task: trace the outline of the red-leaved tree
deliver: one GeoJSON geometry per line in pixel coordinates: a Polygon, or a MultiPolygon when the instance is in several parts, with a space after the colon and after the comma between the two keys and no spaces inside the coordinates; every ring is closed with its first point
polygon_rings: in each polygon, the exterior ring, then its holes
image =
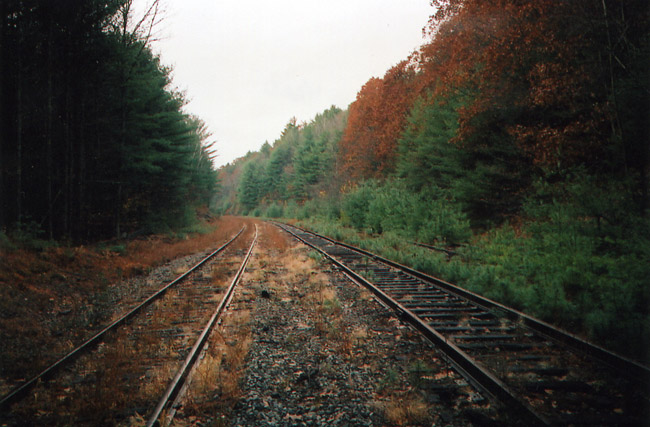
{"type": "Polygon", "coordinates": [[[381,176],[394,167],[395,161],[397,141],[405,126],[407,114],[412,106],[416,94],[415,85],[416,69],[412,61],[406,59],[390,69],[382,79],[372,78],[363,86],[349,110],[348,123],[339,147],[340,165],[345,176],[354,179],[376,177],[381,176]]]}
{"type": "MultiPolygon", "coordinates": [[[[422,84],[439,92],[462,90],[470,92],[470,102],[461,110],[458,140],[467,140],[484,131],[485,117],[490,115],[506,117],[501,123],[524,151],[540,166],[556,165],[593,164],[611,152],[611,145],[622,138],[616,95],[615,78],[630,66],[626,60],[639,46],[634,44],[635,30],[630,15],[646,15],[637,22],[647,22],[647,8],[639,1],[578,0],[569,2],[550,0],[432,0],[437,10],[430,20],[428,32],[434,39],[421,50],[422,84]]],[[[634,148],[624,147],[627,153],[634,148]]]]}

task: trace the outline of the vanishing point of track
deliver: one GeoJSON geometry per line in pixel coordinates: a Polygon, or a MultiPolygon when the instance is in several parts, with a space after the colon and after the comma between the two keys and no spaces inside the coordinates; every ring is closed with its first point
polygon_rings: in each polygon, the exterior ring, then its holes
{"type": "Polygon", "coordinates": [[[626,359],[522,313],[443,281],[365,251],[296,227],[275,223],[280,227],[327,257],[352,280],[370,289],[380,300],[417,329],[439,349],[456,369],[484,394],[503,403],[523,425],[618,425],[649,426],[650,368],[626,359]]]}

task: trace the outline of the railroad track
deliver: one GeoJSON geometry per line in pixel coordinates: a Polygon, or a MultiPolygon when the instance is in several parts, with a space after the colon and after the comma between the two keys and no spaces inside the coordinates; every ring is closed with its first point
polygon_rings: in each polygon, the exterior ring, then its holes
{"type": "Polygon", "coordinates": [[[650,426],[650,369],[633,361],[626,359],[543,322],[436,278],[431,277],[368,252],[296,227],[275,223],[290,234],[325,255],[354,281],[368,288],[386,305],[426,336],[464,377],[484,394],[500,401],[520,420],[521,425],[613,425],[650,426]]]}
{"type": "Polygon", "coordinates": [[[219,318],[232,299],[235,288],[239,282],[250,258],[258,237],[257,225],[255,227],[255,235],[246,255],[226,292],[198,337],[184,361],[169,384],[167,388],[158,402],[146,425],[148,427],[159,425],[169,425],[173,420],[177,406],[179,405],[182,399],[184,390],[188,387],[191,379],[191,373],[198,363],[200,354],[204,349],[211,331],[219,318]]]}
{"type": "Polygon", "coordinates": [[[242,229],[232,239],[134,308],[35,376],[16,388],[0,400],[0,425],[106,425],[125,424],[148,415],[152,426],[159,417],[161,409],[169,411],[168,401],[177,398],[212,329],[220,314],[228,304],[257,238],[257,230],[248,250],[236,241],[241,234],[249,234],[242,229]],[[235,274],[230,286],[223,282],[235,274]],[[155,408],[157,403],[162,409],[155,408]]]}

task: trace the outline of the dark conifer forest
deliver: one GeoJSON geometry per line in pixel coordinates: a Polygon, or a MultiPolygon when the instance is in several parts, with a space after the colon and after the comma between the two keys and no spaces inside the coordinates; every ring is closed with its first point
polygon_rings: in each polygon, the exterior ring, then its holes
{"type": "Polygon", "coordinates": [[[212,167],[206,129],[200,120],[181,111],[186,100],[171,86],[170,72],[150,50],[150,37],[159,18],[157,1],[143,16],[135,16],[131,9],[131,0],[50,1],[44,0],[2,0],[0,7],[0,229],[10,235],[31,234],[42,238],[81,242],[122,236],[127,233],[160,231],[185,225],[192,220],[194,207],[208,202],[216,186],[216,174],[212,167]]]}
{"type": "Polygon", "coordinates": [[[306,124],[290,120],[279,139],[220,169],[222,212],[298,219],[311,227],[371,249],[529,313],[641,360],[650,360],[650,229],[648,192],[650,164],[650,11],[646,0],[517,1],[513,0],[432,0],[436,10],[425,29],[426,41],[421,48],[387,71],[383,77],[369,79],[347,110],[331,107],[306,124]],[[403,242],[424,243],[455,250],[453,257],[403,242]]]}

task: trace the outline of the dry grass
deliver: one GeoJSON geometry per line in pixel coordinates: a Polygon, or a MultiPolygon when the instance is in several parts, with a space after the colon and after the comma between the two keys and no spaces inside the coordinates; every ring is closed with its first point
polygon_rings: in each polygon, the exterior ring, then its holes
{"type": "Polygon", "coordinates": [[[192,378],[191,395],[201,396],[203,395],[207,395],[213,391],[221,375],[221,371],[222,359],[221,354],[217,354],[213,355],[208,352],[201,361],[192,378]]]}
{"type": "Polygon", "coordinates": [[[306,282],[309,278],[314,268],[313,265],[313,261],[298,252],[294,250],[287,253],[287,255],[283,258],[282,263],[287,271],[283,278],[287,282],[292,283],[296,282],[299,283],[306,282]]]}
{"type": "MultiPolygon", "coordinates": [[[[258,245],[254,251],[250,266],[244,275],[233,300],[237,308],[225,312],[219,327],[212,333],[207,351],[194,376],[184,404],[183,414],[186,419],[173,423],[181,425],[194,415],[209,414],[216,424],[220,425],[241,395],[240,381],[245,369],[246,358],[253,341],[251,327],[251,307],[262,290],[270,291],[272,298],[286,298],[288,294],[286,271],[283,264],[285,260],[294,258],[286,237],[273,226],[266,224],[259,224],[260,232],[258,245]],[[277,259],[277,254],[283,259],[277,259]]],[[[296,274],[304,278],[309,278],[309,267],[298,261],[296,274]]]]}
{"type": "MultiPolygon", "coordinates": [[[[94,299],[113,294],[119,296],[121,289],[119,285],[121,280],[144,273],[153,267],[175,258],[197,252],[215,248],[234,235],[241,227],[243,222],[247,222],[252,233],[252,220],[224,216],[207,224],[213,229],[209,233],[176,240],[167,236],[154,236],[125,243],[113,242],[92,246],[46,248],[39,252],[20,249],[2,252],[0,259],[0,311],[8,315],[0,317],[0,340],[3,344],[0,360],[0,384],[32,374],[41,367],[36,358],[45,348],[56,353],[63,353],[66,349],[60,336],[53,335],[52,330],[63,331],[68,340],[78,343],[88,335],[88,330],[78,326],[87,324],[87,311],[95,305],[94,299]],[[29,343],[24,341],[25,336],[31,337],[29,343]]],[[[101,313],[102,318],[91,317],[93,323],[108,323],[111,313],[101,313]]]]}
{"type": "Polygon", "coordinates": [[[249,272],[249,271],[246,272],[244,277],[248,281],[259,283],[264,283],[266,280],[267,274],[265,270],[260,268],[255,268],[255,269],[249,272]]]}
{"type": "Polygon", "coordinates": [[[185,400],[184,409],[185,415],[207,411],[205,410],[222,412],[234,404],[241,395],[241,390],[239,382],[244,370],[246,357],[253,340],[250,325],[250,311],[245,309],[226,311],[219,329],[213,332],[207,349],[192,378],[192,382],[185,400]]]}
{"type": "Polygon", "coordinates": [[[174,268],[173,273],[177,276],[184,274],[191,266],[189,263],[185,262],[180,264],[174,268]]]}
{"type": "Polygon", "coordinates": [[[254,294],[258,294],[263,290],[270,291],[275,297],[282,298],[286,297],[287,293],[287,282],[283,273],[286,271],[281,259],[274,258],[269,254],[265,252],[256,250],[254,253],[254,258],[250,268],[245,273],[243,280],[252,286],[241,290],[249,295],[254,294]]]}
{"type": "Polygon", "coordinates": [[[317,311],[318,311],[324,314],[335,316],[339,315],[341,311],[341,305],[336,292],[333,288],[320,282],[312,284],[312,292],[309,296],[309,300],[314,301],[317,306],[317,311]]]}
{"type": "Polygon", "coordinates": [[[76,370],[84,376],[89,375],[88,381],[69,386],[73,378],[71,374],[65,373],[48,383],[46,391],[39,387],[34,390],[33,399],[16,406],[15,415],[25,418],[27,424],[42,425],[80,425],[92,420],[99,425],[114,419],[116,409],[128,406],[134,402],[136,407],[139,397],[132,392],[141,382],[145,388],[151,388],[153,394],[158,394],[166,385],[171,369],[157,368],[156,372],[151,372],[144,376],[140,369],[137,360],[142,357],[143,343],[136,340],[130,340],[126,329],[118,332],[113,343],[100,345],[93,356],[84,356],[76,362],[76,370]],[[147,381],[141,381],[146,377],[147,381]]]}
{"type": "Polygon", "coordinates": [[[422,425],[431,425],[432,420],[428,412],[428,405],[418,396],[392,396],[388,401],[380,404],[382,410],[385,418],[390,425],[397,426],[422,425]]]}
{"type": "Polygon", "coordinates": [[[205,272],[206,277],[212,278],[213,283],[225,282],[225,279],[230,270],[229,266],[224,263],[217,263],[212,266],[209,272],[205,272]]]}
{"type": "Polygon", "coordinates": [[[157,265],[179,257],[214,248],[232,237],[242,227],[242,220],[249,223],[248,229],[252,229],[251,221],[240,218],[226,216],[212,221],[208,224],[212,229],[210,233],[193,235],[188,238],[174,239],[164,236],[152,236],[146,239],[138,240],[132,242],[127,245],[127,258],[135,258],[141,263],[147,266],[157,265]]]}
{"type": "Polygon", "coordinates": [[[278,253],[282,254],[289,249],[291,245],[286,233],[275,226],[264,223],[260,225],[261,234],[260,243],[260,247],[272,250],[278,253]]]}
{"type": "Polygon", "coordinates": [[[250,326],[251,314],[249,310],[237,310],[229,313],[229,319],[231,324],[236,328],[243,329],[250,326]]]}
{"type": "Polygon", "coordinates": [[[374,297],[372,293],[368,290],[364,288],[360,288],[358,299],[362,301],[369,301],[373,300],[374,297]]]}
{"type": "MultiPolygon", "coordinates": [[[[97,324],[107,324],[113,314],[103,307],[100,317],[88,317],[87,311],[96,306],[97,297],[111,303],[105,307],[121,306],[113,303],[128,294],[120,284],[122,279],[143,273],[155,266],[180,256],[216,248],[241,229],[242,219],[224,218],[212,222],[213,230],[207,234],[184,239],[154,236],[104,249],[109,246],[49,248],[37,253],[24,250],[4,251],[0,257],[0,311],[11,314],[0,318],[0,340],[3,344],[0,354],[0,392],[12,386],[11,379],[23,377],[40,368],[37,358],[42,357],[45,349],[63,354],[88,335],[88,319],[97,324]],[[64,335],[53,335],[52,331],[64,331],[64,335]],[[25,343],[24,336],[30,337],[30,341],[25,343]]],[[[36,393],[35,404],[44,411],[43,415],[36,414],[29,408],[25,408],[25,419],[37,420],[41,417],[55,417],[58,423],[73,425],[77,416],[108,423],[118,407],[134,405],[142,398],[160,395],[177,369],[175,347],[163,345],[155,336],[146,333],[132,340],[119,331],[113,344],[99,347],[100,360],[90,362],[83,356],[77,363],[78,367],[90,375],[92,382],[58,389],[56,380],[50,383],[51,392],[36,393]],[[164,358],[170,355],[172,360],[146,372],[138,369],[140,358],[164,358]]],[[[151,320],[153,329],[170,329],[173,322],[190,316],[189,305],[173,305],[175,290],[170,290],[163,300],[155,303],[158,307],[167,306],[166,315],[155,309],[151,320]]],[[[225,356],[233,365],[244,359],[251,339],[226,347],[225,356]]],[[[223,389],[236,396],[238,385],[227,380],[232,376],[221,369],[223,389]]],[[[213,281],[221,280],[228,269],[220,266],[205,274],[213,281]]],[[[242,326],[247,323],[246,316],[236,318],[236,323],[242,326]]],[[[175,275],[185,272],[187,265],[174,270],[175,275]]],[[[160,284],[148,281],[148,285],[157,289],[160,284]]],[[[252,235],[253,227],[249,225],[247,235],[252,235]]],[[[70,381],[69,375],[64,373],[61,378],[70,381]]],[[[136,416],[130,422],[137,424],[139,420],[136,416]]]]}
{"type": "Polygon", "coordinates": [[[141,394],[148,396],[160,396],[167,387],[170,381],[175,375],[178,368],[178,363],[174,361],[169,361],[152,368],[146,373],[147,381],[144,381],[141,390],[141,394]]]}
{"type": "MultiPolygon", "coordinates": [[[[314,331],[318,336],[325,337],[334,343],[343,355],[350,355],[353,348],[353,343],[346,332],[342,317],[342,307],[335,290],[329,283],[329,277],[318,269],[317,262],[305,254],[304,250],[299,247],[287,251],[282,263],[287,268],[281,278],[286,288],[291,287],[293,295],[299,294],[303,296],[300,302],[304,308],[312,312],[313,325],[314,331]]],[[[291,300],[287,296],[286,300],[291,300]]]]}

